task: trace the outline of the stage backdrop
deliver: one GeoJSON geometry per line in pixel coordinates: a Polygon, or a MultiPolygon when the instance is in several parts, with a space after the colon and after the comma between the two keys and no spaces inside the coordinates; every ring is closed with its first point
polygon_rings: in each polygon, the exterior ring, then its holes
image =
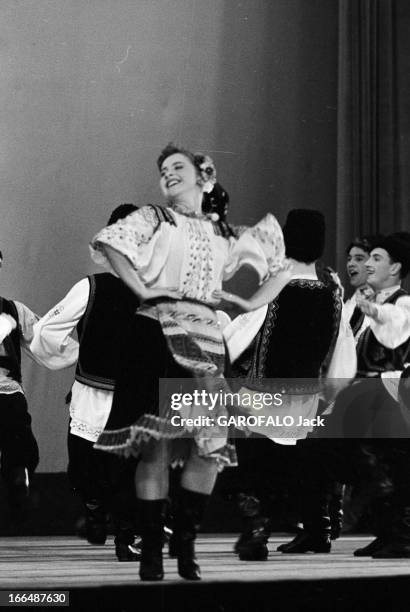
{"type": "MultiPolygon", "coordinates": [[[[1,120],[0,193],[2,216],[0,243],[5,261],[1,276],[1,294],[23,301],[40,315],[54,305],[78,279],[96,270],[90,262],[87,243],[105,223],[112,208],[122,202],[146,203],[160,201],[155,160],[161,148],[170,140],[210,153],[216,161],[219,179],[231,195],[231,221],[254,224],[266,211],[273,211],[281,223],[291,207],[316,207],[326,212],[329,226],[327,260],[334,261],[336,173],[337,0],[45,0],[2,0],[0,7],[1,72],[0,76],[1,120]]],[[[27,361],[25,365],[25,382],[41,453],[40,472],[65,470],[67,414],[64,398],[70,387],[74,371],[49,372],[27,361]]]]}

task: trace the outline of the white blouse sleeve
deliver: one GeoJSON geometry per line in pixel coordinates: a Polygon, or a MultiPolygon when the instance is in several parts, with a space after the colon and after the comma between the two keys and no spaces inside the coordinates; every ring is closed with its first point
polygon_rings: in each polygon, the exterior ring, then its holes
{"type": "Polygon", "coordinates": [[[369,317],[371,329],[379,342],[384,346],[391,349],[395,349],[407,340],[410,336],[410,296],[403,296],[398,298],[395,304],[381,304],[375,305],[377,309],[377,317],[373,318],[369,317]]]}
{"type": "Polygon", "coordinates": [[[85,278],[75,284],[62,301],[45,314],[34,327],[34,337],[31,343],[31,350],[40,363],[53,370],[69,367],[78,360],[78,342],[70,336],[86,310],[89,297],[90,286],[89,279],[85,278]]]}
{"type": "Polygon", "coordinates": [[[111,225],[104,228],[93,238],[90,244],[91,254],[92,259],[98,264],[103,265],[106,269],[112,270],[110,266],[104,251],[104,246],[109,246],[116,250],[127,258],[136,270],[142,270],[148,266],[152,258],[155,245],[151,243],[159,224],[158,218],[152,206],[144,206],[133,213],[111,225]]]}
{"type": "Polygon", "coordinates": [[[275,217],[269,212],[260,222],[253,227],[247,228],[241,233],[237,239],[232,239],[230,252],[228,260],[224,270],[224,280],[229,280],[241,266],[248,265],[255,269],[259,276],[261,282],[274,275],[283,268],[285,257],[285,248],[283,236],[281,228],[275,217]]]}

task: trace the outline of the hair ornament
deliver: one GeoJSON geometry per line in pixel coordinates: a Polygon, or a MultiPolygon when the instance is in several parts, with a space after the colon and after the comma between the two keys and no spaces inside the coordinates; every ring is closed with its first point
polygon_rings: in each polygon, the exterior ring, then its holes
{"type": "Polygon", "coordinates": [[[213,189],[216,182],[216,169],[213,160],[209,156],[198,153],[195,156],[200,173],[202,185],[202,188],[205,193],[211,193],[213,189]]]}

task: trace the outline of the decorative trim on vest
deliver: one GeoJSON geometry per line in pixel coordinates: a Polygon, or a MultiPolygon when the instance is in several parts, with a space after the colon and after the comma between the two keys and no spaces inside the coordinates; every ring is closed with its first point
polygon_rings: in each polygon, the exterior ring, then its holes
{"type": "MultiPolygon", "coordinates": [[[[105,390],[112,391],[114,390],[115,382],[113,378],[107,378],[85,372],[82,366],[80,356],[79,357],[75,375],[75,379],[79,382],[83,384],[105,390]]],[[[78,331],[78,338],[80,346],[83,340],[89,319],[91,313],[94,305],[96,292],[96,282],[94,274],[87,277],[90,285],[89,297],[86,309],[83,316],[80,320],[77,327],[78,331]]]]}
{"type": "Polygon", "coordinates": [[[322,364],[321,371],[321,376],[325,375],[329,367],[336,344],[339,332],[340,325],[342,313],[342,307],[343,303],[339,293],[338,287],[334,287],[336,288],[332,291],[333,303],[334,307],[333,326],[333,331],[331,343],[327,354],[322,364]]]}
{"type": "Polygon", "coordinates": [[[125,341],[122,333],[124,324],[137,308],[139,304],[137,297],[117,278],[108,273],[95,274],[88,277],[90,288],[88,303],[85,311],[77,326],[80,348],[75,377],[78,382],[96,388],[113,392],[115,384],[115,370],[118,358],[118,352],[121,348],[118,341],[125,341]],[[94,337],[100,326],[98,316],[107,317],[112,324],[107,327],[108,339],[103,353],[98,341],[102,339],[94,337]],[[102,299],[102,303],[95,309],[97,299],[102,299]],[[112,295],[112,299],[107,300],[107,296],[112,295]]]}
{"type": "MultiPolygon", "coordinates": [[[[274,329],[277,324],[280,294],[276,299],[269,303],[265,321],[261,329],[256,338],[254,345],[254,351],[249,374],[249,378],[266,378],[266,363],[271,341],[271,337],[274,329]]],[[[342,309],[342,303],[339,297],[337,288],[331,290],[334,308],[332,336],[330,346],[321,367],[322,369],[326,369],[331,357],[337,338],[339,328],[342,309]]],[[[327,286],[323,281],[310,279],[292,279],[287,286],[298,285],[304,289],[313,290],[319,287],[322,288],[327,286]]],[[[298,374],[295,373],[295,379],[298,374]]]]}

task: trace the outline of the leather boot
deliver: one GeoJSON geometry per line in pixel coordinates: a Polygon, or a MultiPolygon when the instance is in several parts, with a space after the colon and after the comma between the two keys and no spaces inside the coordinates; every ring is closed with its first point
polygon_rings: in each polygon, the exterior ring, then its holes
{"type": "Polygon", "coordinates": [[[366,546],[355,550],[353,553],[355,557],[370,557],[383,548],[392,540],[393,516],[394,511],[391,498],[377,498],[372,503],[373,532],[377,537],[366,546]]]}
{"type": "Polygon", "coordinates": [[[3,473],[8,493],[8,495],[10,510],[13,520],[22,521],[27,517],[29,511],[30,489],[29,476],[28,469],[23,466],[18,466],[10,469],[5,473],[3,473]]]}
{"type": "Polygon", "coordinates": [[[355,550],[353,553],[354,556],[359,557],[372,557],[377,551],[383,549],[387,541],[386,538],[378,537],[373,540],[366,546],[355,550]]]}
{"type": "Polygon", "coordinates": [[[325,488],[312,491],[304,498],[303,503],[304,507],[302,508],[303,516],[304,531],[296,536],[291,542],[280,545],[277,550],[283,553],[288,554],[312,552],[315,553],[328,553],[331,551],[329,505],[329,496],[325,488]]]}
{"type": "Polygon", "coordinates": [[[116,520],[114,517],[115,529],[115,539],[114,537],[115,550],[118,561],[123,562],[133,562],[140,561],[141,557],[141,549],[140,542],[136,543],[135,540],[135,531],[133,523],[122,519],[116,520]]]}
{"type": "Polygon", "coordinates": [[[239,508],[243,522],[243,530],[234,548],[234,552],[239,555],[239,560],[254,561],[265,561],[268,557],[268,549],[267,544],[270,533],[269,526],[269,519],[260,515],[260,503],[257,498],[249,495],[240,494],[238,498],[239,504],[239,508]]]}
{"type": "Polygon", "coordinates": [[[197,492],[191,491],[181,487],[179,491],[175,515],[174,544],[177,557],[179,575],[188,580],[200,580],[201,576],[200,572],[200,568],[196,560],[195,551],[195,540],[210,496],[197,492]]]}
{"type": "Polygon", "coordinates": [[[400,507],[396,509],[395,514],[392,518],[392,529],[391,538],[380,548],[373,553],[372,557],[376,559],[395,558],[410,558],[410,506],[408,507],[400,507]]]}
{"type": "Polygon", "coordinates": [[[297,554],[309,552],[318,553],[330,553],[331,547],[330,534],[326,535],[314,535],[306,532],[297,535],[293,540],[287,543],[281,545],[276,549],[279,551],[286,554],[297,554]]]}
{"type": "Polygon", "coordinates": [[[102,504],[97,500],[90,500],[85,503],[85,531],[88,542],[94,545],[104,545],[107,537],[107,519],[105,510],[102,504]]]}
{"type": "Polygon", "coordinates": [[[330,536],[331,540],[335,540],[339,538],[342,530],[343,524],[343,501],[344,487],[342,483],[335,482],[332,488],[330,496],[329,505],[329,514],[331,526],[330,536]]]}
{"type": "Polygon", "coordinates": [[[162,499],[160,500],[138,500],[139,510],[139,517],[141,528],[141,560],[139,573],[142,580],[153,581],[157,581],[162,580],[164,575],[162,554],[164,515],[166,501],[162,499]]]}

